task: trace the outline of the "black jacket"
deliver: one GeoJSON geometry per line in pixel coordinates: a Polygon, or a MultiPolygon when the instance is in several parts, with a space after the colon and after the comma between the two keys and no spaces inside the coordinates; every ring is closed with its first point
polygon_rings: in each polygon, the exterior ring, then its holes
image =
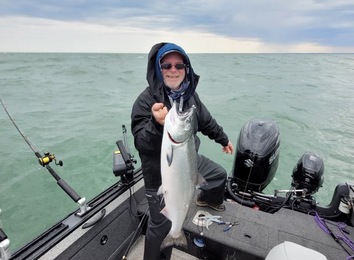
{"type": "MultiPolygon", "coordinates": [[[[155,64],[157,52],[166,43],[159,43],[152,47],[148,57],[147,80],[149,85],[137,98],[133,106],[131,116],[131,128],[134,139],[135,146],[139,154],[141,161],[145,185],[146,189],[158,189],[161,184],[160,158],[163,130],[163,126],[157,123],[152,115],[151,108],[154,103],[163,103],[168,109],[172,108],[170,102],[165,90],[164,83],[157,79],[155,71],[155,64]]],[[[196,107],[198,126],[198,131],[212,139],[223,146],[227,145],[229,141],[228,137],[224,132],[222,128],[211,115],[199,98],[198,94],[195,91],[199,78],[194,72],[188,58],[187,62],[189,67],[189,73],[185,75],[189,78],[190,82],[189,89],[189,98],[183,102],[183,111],[195,104],[196,107]]],[[[196,136],[196,146],[198,150],[200,140],[196,136]]]]}

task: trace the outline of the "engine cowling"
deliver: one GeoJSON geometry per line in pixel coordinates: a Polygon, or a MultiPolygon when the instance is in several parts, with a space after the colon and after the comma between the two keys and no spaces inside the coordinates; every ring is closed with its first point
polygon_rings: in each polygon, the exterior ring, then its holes
{"type": "Polygon", "coordinates": [[[279,161],[279,155],[280,137],[278,125],[274,121],[261,119],[252,119],[244,124],[240,131],[237,143],[234,166],[232,172],[234,182],[239,186],[238,189],[244,191],[248,190],[260,192],[272,181],[278,167],[279,161]]]}

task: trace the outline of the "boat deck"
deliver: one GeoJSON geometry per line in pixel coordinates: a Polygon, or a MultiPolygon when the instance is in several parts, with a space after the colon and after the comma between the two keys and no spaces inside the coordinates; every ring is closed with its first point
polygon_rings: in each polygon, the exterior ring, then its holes
{"type": "MultiPolygon", "coordinates": [[[[258,260],[265,259],[270,250],[277,245],[287,241],[315,250],[326,256],[328,260],[345,260],[348,256],[344,249],[319,227],[313,216],[308,215],[287,209],[282,209],[273,214],[267,213],[243,206],[234,202],[225,202],[226,210],[222,212],[218,212],[211,209],[198,207],[192,202],[184,224],[184,229],[188,242],[188,248],[174,248],[172,259],[184,259],[188,260],[201,259],[217,259],[258,260]],[[224,226],[216,223],[211,224],[209,228],[197,226],[193,221],[194,217],[204,213],[221,216],[221,220],[240,223],[224,233],[224,226]],[[203,238],[204,247],[199,247],[193,242],[198,238],[203,238]]],[[[105,207],[107,215],[95,225],[87,229],[80,228],[76,230],[42,256],[41,260],[54,259],[58,260],[105,259],[121,259],[134,235],[142,216],[137,217],[136,213],[144,213],[147,206],[144,189],[141,185],[132,196],[128,191],[105,207]]],[[[144,228],[127,256],[129,260],[142,259],[144,243],[143,236],[145,232],[144,228]]],[[[346,230],[349,234],[351,240],[354,240],[354,227],[347,227],[346,230]]],[[[333,232],[338,233],[336,226],[330,225],[333,232]]]]}
{"type": "MultiPolygon", "coordinates": [[[[333,260],[346,259],[348,254],[332,237],[324,232],[316,222],[314,216],[287,209],[281,209],[273,214],[262,212],[248,207],[242,206],[235,202],[225,202],[226,208],[225,212],[218,212],[208,208],[199,207],[192,203],[189,210],[184,226],[184,230],[189,241],[188,252],[200,259],[237,259],[258,260],[265,259],[270,250],[277,245],[287,241],[292,242],[317,251],[326,256],[328,260],[333,260]],[[233,227],[227,232],[222,231],[226,226],[215,223],[210,225],[208,229],[196,225],[192,220],[205,212],[215,215],[221,216],[223,221],[238,222],[239,224],[233,227]],[[199,248],[192,242],[196,238],[202,238],[205,244],[205,248],[199,248]]],[[[354,227],[347,227],[346,230],[351,239],[354,240],[354,227]]],[[[330,226],[334,233],[339,234],[339,231],[335,223],[330,226]]],[[[184,247],[179,250],[187,251],[184,247]]],[[[342,242],[345,247],[347,246],[342,242]]]]}
{"type": "MultiPolygon", "coordinates": [[[[145,236],[143,235],[141,235],[137,240],[133,246],[130,253],[129,252],[128,259],[131,260],[141,260],[143,255],[144,249],[144,242],[145,236]]],[[[199,259],[186,253],[175,248],[172,251],[171,260],[197,260],[199,259]]]]}

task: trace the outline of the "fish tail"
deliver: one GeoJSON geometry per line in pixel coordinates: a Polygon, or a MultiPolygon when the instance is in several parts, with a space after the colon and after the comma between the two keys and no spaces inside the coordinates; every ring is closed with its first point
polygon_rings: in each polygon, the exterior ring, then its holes
{"type": "Polygon", "coordinates": [[[175,245],[176,246],[181,246],[187,248],[188,246],[187,239],[184,233],[185,232],[181,232],[181,235],[176,238],[173,238],[169,233],[163,241],[161,245],[160,250],[161,250],[167,247],[175,245]]]}

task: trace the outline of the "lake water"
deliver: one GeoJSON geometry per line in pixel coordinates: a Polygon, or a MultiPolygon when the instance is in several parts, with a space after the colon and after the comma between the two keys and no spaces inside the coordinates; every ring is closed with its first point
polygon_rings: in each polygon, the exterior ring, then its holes
{"type": "MultiPolygon", "coordinates": [[[[275,178],[265,191],[271,193],[276,189],[290,188],[292,169],[305,151],[315,152],[322,156],[325,164],[325,180],[323,186],[315,196],[321,204],[329,204],[336,184],[353,180],[354,160],[354,54],[190,54],[193,68],[201,77],[197,90],[204,103],[235,145],[240,130],[245,122],[253,118],[272,119],[279,125],[281,139],[279,166],[275,178]]],[[[122,137],[122,124],[126,125],[128,130],[127,138],[130,151],[138,158],[130,131],[130,115],[132,105],[139,93],[147,86],[146,71],[147,54],[48,54],[2,53],[0,57],[0,94],[9,111],[22,131],[41,153],[48,151],[64,162],[63,167],[52,165],[56,172],[81,196],[89,200],[117,181],[112,172],[112,153],[116,147],[115,142],[122,137]]],[[[78,207],[60,188],[55,180],[38,162],[34,154],[1,108],[0,113],[0,204],[3,229],[11,240],[13,252],[78,207]]],[[[235,157],[221,153],[221,145],[202,137],[201,153],[220,163],[230,172],[235,157]]]]}

